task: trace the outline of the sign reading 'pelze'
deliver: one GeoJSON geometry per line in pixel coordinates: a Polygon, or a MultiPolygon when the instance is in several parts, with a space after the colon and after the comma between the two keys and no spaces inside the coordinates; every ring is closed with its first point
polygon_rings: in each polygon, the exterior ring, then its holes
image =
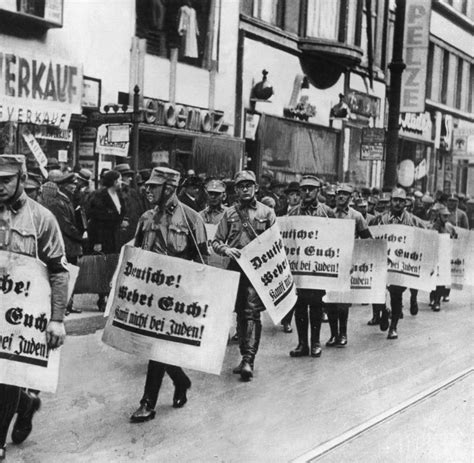
{"type": "Polygon", "coordinates": [[[125,246],[122,251],[119,267],[115,275],[107,309],[110,313],[104,332],[103,341],[115,348],[154,360],[219,375],[222,365],[238,287],[239,274],[181,259],[158,254],[129,246],[125,246]]]}
{"type": "Polygon", "coordinates": [[[72,112],[81,114],[82,74],[82,68],[75,64],[68,63],[58,59],[44,58],[23,53],[10,53],[0,52],[0,122],[18,122],[54,126],[67,130],[72,112]]]}
{"type": "Polygon", "coordinates": [[[51,291],[46,267],[34,258],[0,250],[0,383],[8,384],[51,392],[56,391],[59,371],[59,351],[50,351],[46,342],[46,331],[51,312],[51,291]]]}
{"type": "Polygon", "coordinates": [[[350,289],[350,275],[354,242],[355,221],[306,216],[291,216],[278,218],[280,229],[291,270],[298,288],[344,291],[350,289]]]}

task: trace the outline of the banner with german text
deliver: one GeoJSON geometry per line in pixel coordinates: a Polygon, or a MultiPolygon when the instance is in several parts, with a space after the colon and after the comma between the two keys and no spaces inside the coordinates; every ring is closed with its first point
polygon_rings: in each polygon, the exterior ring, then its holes
{"type": "Polygon", "coordinates": [[[240,266],[254,287],[268,312],[271,319],[276,325],[292,309],[297,300],[296,287],[290,268],[278,226],[275,224],[251,242],[241,250],[241,257],[237,260],[240,266]]]}
{"type": "Polygon", "coordinates": [[[436,285],[436,275],[438,256],[438,232],[399,224],[370,226],[369,228],[374,238],[386,240],[388,245],[387,254],[388,271],[387,280],[387,285],[396,285],[420,290],[431,291],[436,285]]]}
{"type": "Polygon", "coordinates": [[[343,291],[350,291],[350,272],[352,265],[352,256],[354,244],[355,220],[344,220],[320,217],[302,216],[288,216],[277,218],[291,270],[298,288],[343,291]]]}
{"type": "Polygon", "coordinates": [[[350,280],[350,291],[327,291],[324,301],[330,303],[349,303],[353,304],[376,303],[381,304],[385,303],[387,278],[387,244],[384,240],[366,239],[356,239],[354,242],[354,247],[350,280]]]}
{"type": "Polygon", "coordinates": [[[461,288],[465,285],[474,286],[474,231],[470,231],[462,228],[456,227],[456,234],[452,241],[451,275],[452,279],[452,284],[454,287],[461,288]]]}
{"type": "Polygon", "coordinates": [[[1,315],[0,332],[0,383],[7,384],[49,392],[55,392],[57,387],[59,371],[59,350],[50,350],[47,345],[46,338],[46,330],[51,314],[51,290],[46,266],[36,259],[31,257],[5,251],[0,251],[0,311],[1,315]]]}
{"type": "Polygon", "coordinates": [[[220,269],[178,258],[163,255],[125,245],[122,249],[122,258],[114,279],[107,308],[110,312],[102,338],[105,343],[120,350],[146,358],[170,364],[215,374],[220,374],[224,357],[239,281],[239,273],[220,269]]]}

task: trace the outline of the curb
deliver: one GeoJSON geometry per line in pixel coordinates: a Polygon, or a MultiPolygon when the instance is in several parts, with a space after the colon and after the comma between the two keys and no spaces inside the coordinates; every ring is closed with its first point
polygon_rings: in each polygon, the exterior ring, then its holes
{"type": "Polygon", "coordinates": [[[72,314],[65,318],[65,324],[66,332],[68,336],[78,336],[92,334],[98,330],[103,329],[106,323],[107,319],[102,313],[97,313],[93,314],[88,314],[80,316],[73,316],[72,314]]]}

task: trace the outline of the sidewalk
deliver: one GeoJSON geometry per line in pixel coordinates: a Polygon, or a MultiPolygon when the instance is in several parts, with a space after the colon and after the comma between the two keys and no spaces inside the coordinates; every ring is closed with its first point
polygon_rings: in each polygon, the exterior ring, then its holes
{"type": "Polygon", "coordinates": [[[65,317],[65,324],[67,335],[77,336],[82,335],[91,334],[105,327],[106,319],[101,311],[100,313],[96,305],[98,296],[94,294],[80,294],[74,296],[74,307],[82,310],[83,312],[79,314],[73,313],[65,317]]]}

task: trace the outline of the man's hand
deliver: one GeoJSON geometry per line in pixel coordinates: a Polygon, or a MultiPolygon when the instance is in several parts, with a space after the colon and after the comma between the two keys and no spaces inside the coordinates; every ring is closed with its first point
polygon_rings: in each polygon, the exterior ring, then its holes
{"type": "Polygon", "coordinates": [[[241,254],[240,251],[236,248],[227,248],[225,251],[225,255],[230,258],[232,259],[236,259],[240,258],[241,254]]]}
{"type": "Polygon", "coordinates": [[[59,347],[64,344],[65,339],[66,335],[65,327],[63,322],[54,321],[50,321],[47,327],[46,332],[46,338],[48,346],[52,349],[55,349],[59,347]]]}

